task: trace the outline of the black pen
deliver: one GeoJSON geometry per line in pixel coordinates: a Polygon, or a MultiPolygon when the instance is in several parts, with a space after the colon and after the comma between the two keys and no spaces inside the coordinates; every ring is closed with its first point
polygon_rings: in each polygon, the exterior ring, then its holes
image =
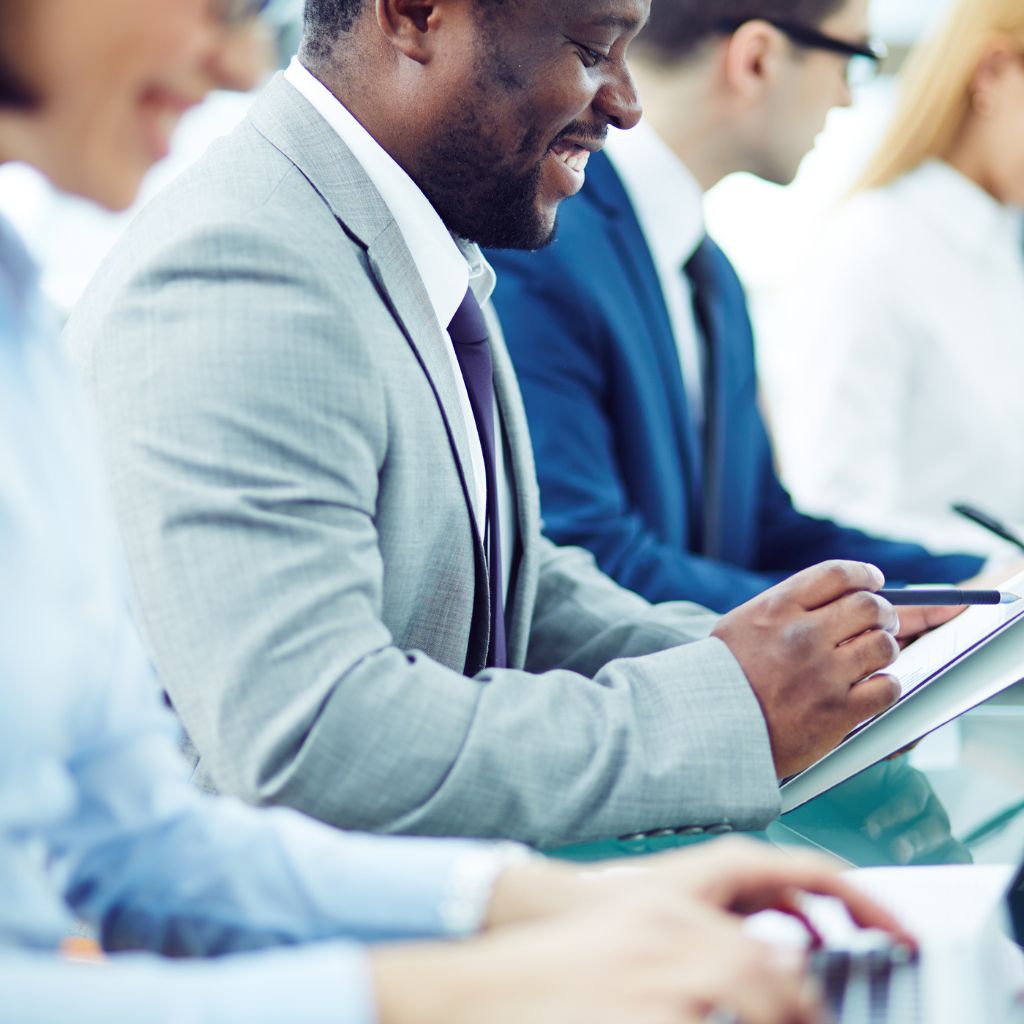
{"type": "Polygon", "coordinates": [[[953,510],[958,514],[980,526],[994,535],[1014,545],[1024,552],[1024,540],[1013,529],[977,507],[964,503],[957,503],[952,506],[953,510]]]}
{"type": "Polygon", "coordinates": [[[1018,595],[991,589],[974,590],[951,587],[912,587],[903,589],[884,589],[877,592],[879,596],[897,606],[952,606],[975,605],[996,605],[1009,604],[1021,600],[1018,595]]]}

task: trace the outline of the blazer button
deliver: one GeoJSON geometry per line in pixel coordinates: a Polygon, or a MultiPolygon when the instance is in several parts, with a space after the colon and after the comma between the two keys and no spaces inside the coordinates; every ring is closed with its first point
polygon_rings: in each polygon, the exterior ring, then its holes
{"type": "Polygon", "coordinates": [[[674,830],[674,834],[681,837],[691,837],[705,834],[705,828],[698,826],[688,826],[680,828],[674,830]]]}
{"type": "Polygon", "coordinates": [[[728,823],[724,822],[709,826],[706,830],[709,835],[721,835],[733,832],[734,830],[734,826],[728,823]]]}
{"type": "Polygon", "coordinates": [[[655,839],[673,836],[676,834],[675,830],[670,828],[661,829],[653,831],[647,834],[649,838],[655,839]]]}

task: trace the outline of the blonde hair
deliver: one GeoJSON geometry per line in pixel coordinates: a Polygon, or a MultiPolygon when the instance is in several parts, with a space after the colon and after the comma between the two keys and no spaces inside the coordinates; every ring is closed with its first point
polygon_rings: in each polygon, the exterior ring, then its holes
{"type": "Polygon", "coordinates": [[[860,191],[887,185],[931,157],[943,157],[949,152],[970,110],[970,85],[980,62],[989,48],[1000,39],[1011,38],[1024,47],[1024,2],[1020,0],[957,0],[952,11],[936,34],[911,55],[904,72],[896,111],[882,141],[854,189],[860,191]]]}

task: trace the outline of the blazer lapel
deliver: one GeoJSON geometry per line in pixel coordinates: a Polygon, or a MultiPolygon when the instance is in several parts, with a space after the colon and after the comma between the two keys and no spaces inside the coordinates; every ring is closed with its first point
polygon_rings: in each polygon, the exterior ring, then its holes
{"type": "MultiPolygon", "coordinates": [[[[474,539],[474,560],[477,583],[477,604],[481,590],[487,600],[486,559],[474,509],[473,489],[470,485],[469,443],[452,368],[446,349],[448,342],[439,326],[432,305],[398,225],[364,169],[338,135],[279,72],[271,82],[251,111],[250,119],[255,128],[298,168],[335,214],[340,226],[366,252],[368,267],[380,295],[410,345],[433,390],[456,463],[474,539]]],[[[486,627],[482,645],[486,656],[486,627]]]]}
{"type": "Polygon", "coordinates": [[[497,314],[492,304],[488,303],[484,309],[491,329],[491,347],[495,378],[495,392],[504,436],[508,444],[509,461],[508,468],[509,480],[515,502],[518,531],[518,546],[514,554],[506,604],[507,639],[510,665],[517,666],[525,663],[532,613],[531,595],[535,593],[539,570],[537,545],[532,540],[540,534],[539,508],[540,499],[526,413],[512,363],[506,347],[497,314]]]}
{"type": "MultiPolygon", "coordinates": [[[[451,362],[445,348],[450,344],[437,322],[435,313],[397,223],[393,219],[367,248],[367,257],[379,291],[408,340],[432,385],[449,435],[471,513],[474,508],[467,467],[471,465],[469,443],[451,362]]],[[[473,524],[476,531],[476,518],[473,514],[473,524]]]]}

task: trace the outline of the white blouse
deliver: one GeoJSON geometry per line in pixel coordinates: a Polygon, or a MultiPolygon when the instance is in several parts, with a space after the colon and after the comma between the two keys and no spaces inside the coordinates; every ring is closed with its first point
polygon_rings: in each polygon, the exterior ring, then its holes
{"type": "Polygon", "coordinates": [[[892,536],[908,537],[939,549],[1009,555],[1007,546],[950,511],[952,502],[968,501],[1016,525],[1024,519],[1024,220],[945,163],[931,160],[888,187],[857,195],[845,204],[827,230],[826,238],[792,288],[764,310],[761,337],[764,385],[783,473],[800,507],[892,536]]]}

